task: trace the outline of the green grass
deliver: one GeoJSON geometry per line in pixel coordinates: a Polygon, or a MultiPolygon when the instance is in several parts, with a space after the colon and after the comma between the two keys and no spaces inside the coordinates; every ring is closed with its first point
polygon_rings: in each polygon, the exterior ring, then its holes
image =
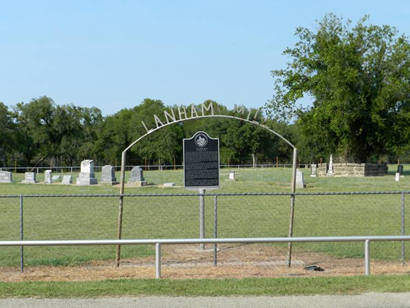
{"type": "Polygon", "coordinates": [[[60,298],[90,298],[112,296],[147,296],[151,295],[172,296],[242,296],[246,295],[261,296],[312,295],[321,294],[359,294],[367,292],[401,292],[410,291],[410,279],[406,276],[358,276],[354,277],[323,277],[301,278],[283,278],[269,279],[263,278],[207,280],[110,280],[91,282],[32,282],[0,283],[0,298],[15,297],[60,298]]]}
{"type": "MultiPolygon", "coordinates": [[[[400,195],[357,195],[353,196],[300,196],[296,197],[295,236],[368,235],[400,234],[400,195]]],[[[24,236],[25,240],[54,239],[115,239],[117,233],[118,197],[97,198],[77,197],[60,198],[52,197],[28,198],[24,199],[24,236]]],[[[198,237],[198,196],[179,197],[143,197],[125,198],[124,209],[123,238],[171,238],[198,237]]],[[[244,237],[287,236],[289,219],[289,196],[220,196],[218,200],[218,237],[244,237]]],[[[269,169],[237,169],[237,182],[227,181],[229,169],[221,169],[221,188],[213,192],[290,192],[291,169],[269,169]]],[[[410,176],[406,175],[397,184],[392,173],[383,177],[350,178],[310,177],[308,169],[303,169],[307,186],[303,192],[349,191],[401,191],[410,189],[410,176]]],[[[95,260],[114,259],[115,248],[110,246],[91,246],[87,247],[25,247],[25,264],[30,265],[50,264],[55,265],[73,265],[95,260]]],[[[51,185],[14,183],[10,184],[0,184],[0,194],[117,194],[120,188],[107,185],[84,186],[55,184],[51,185]]],[[[182,188],[182,170],[168,171],[148,171],[144,173],[149,186],[140,188],[127,186],[126,193],[144,194],[179,193],[193,193],[182,188]],[[157,186],[165,182],[174,182],[179,188],[164,188],[157,186]]],[[[0,198],[0,240],[19,240],[19,199],[0,198]]],[[[361,257],[363,253],[363,243],[318,243],[314,244],[295,244],[298,248],[322,252],[341,257],[361,257]]],[[[388,260],[399,260],[400,242],[372,243],[372,258],[388,260]]],[[[19,266],[19,247],[0,249],[0,266],[19,266]]],[[[123,246],[122,257],[145,256],[153,254],[153,246],[123,246]]],[[[213,233],[213,197],[206,197],[206,234],[210,237],[213,233]]],[[[406,222],[410,221],[410,211],[406,210],[406,222]]],[[[410,195],[406,195],[406,203],[409,204],[410,195]]],[[[21,180],[17,174],[14,179],[21,180]]]]}
{"type": "MultiPolygon", "coordinates": [[[[256,169],[248,168],[241,169],[231,168],[223,168],[220,172],[220,189],[216,192],[270,192],[275,191],[286,192],[290,191],[291,172],[291,168],[260,168],[256,169]],[[236,171],[238,180],[235,182],[227,181],[229,170],[236,171]]],[[[320,177],[314,178],[310,177],[310,169],[301,169],[305,175],[305,181],[307,186],[304,191],[316,191],[320,192],[337,191],[385,191],[410,190],[410,165],[405,165],[404,169],[407,176],[401,178],[400,183],[394,182],[395,165],[389,165],[389,170],[388,175],[379,177],[320,177]]],[[[75,194],[98,193],[114,194],[119,192],[119,186],[102,185],[84,186],[55,184],[51,185],[39,184],[20,184],[24,177],[24,173],[13,173],[14,184],[0,184],[0,194],[58,194],[71,193],[75,194]]],[[[133,187],[126,187],[126,193],[138,193],[187,192],[183,187],[183,170],[156,171],[145,171],[144,176],[149,185],[143,188],[133,187]],[[181,188],[163,188],[157,186],[167,182],[173,182],[181,188]]],[[[63,175],[72,174],[74,184],[78,173],[52,173],[61,175],[60,182],[63,175]]],[[[43,173],[37,175],[37,181],[42,182],[44,177],[43,173]]],[[[96,171],[95,177],[100,180],[101,174],[96,171]]],[[[120,177],[120,172],[116,171],[116,175],[117,181],[120,177]]],[[[126,172],[126,182],[130,173],[126,172]]]]}

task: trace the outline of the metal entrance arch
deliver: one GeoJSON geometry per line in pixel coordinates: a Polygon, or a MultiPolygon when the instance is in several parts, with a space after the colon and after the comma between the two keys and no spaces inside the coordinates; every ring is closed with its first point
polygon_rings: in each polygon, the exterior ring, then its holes
{"type": "MultiPolygon", "coordinates": [[[[220,118],[233,119],[249,123],[262,128],[268,131],[281,139],[289,145],[293,150],[292,176],[291,183],[291,193],[292,193],[290,201],[290,214],[289,231],[288,236],[293,237],[293,224],[294,218],[295,196],[294,194],[296,190],[296,173],[297,151],[296,147],[291,142],[275,131],[264,125],[259,123],[259,122],[234,116],[226,115],[203,115],[189,118],[184,118],[160,125],[153,129],[147,130],[147,133],[137,139],[122,151],[121,164],[120,189],[120,196],[118,220],[118,239],[121,239],[122,233],[123,200],[125,184],[125,174],[126,154],[129,149],[147,136],[165,127],[178,123],[191,120],[210,118],[220,118]]],[[[288,242],[288,266],[291,267],[292,242],[288,242]]],[[[119,267],[120,263],[120,245],[117,245],[116,254],[116,266],[119,267]]]]}

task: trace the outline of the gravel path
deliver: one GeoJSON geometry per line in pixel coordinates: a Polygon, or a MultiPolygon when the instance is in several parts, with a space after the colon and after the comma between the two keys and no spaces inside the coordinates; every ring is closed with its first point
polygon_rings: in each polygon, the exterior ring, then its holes
{"type": "Polygon", "coordinates": [[[88,307],[92,308],[97,307],[101,308],[110,307],[156,307],[178,307],[182,308],[193,307],[200,307],[213,308],[217,307],[232,308],[253,307],[251,308],[266,307],[283,307],[302,308],[313,307],[317,308],[326,307],[338,308],[365,307],[373,308],[384,307],[410,307],[410,293],[365,293],[367,294],[348,296],[310,296],[256,297],[251,296],[243,297],[154,297],[132,297],[110,298],[84,299],[0,299],[0,307],[17,308],[24,308],[28,307],[33,308],[60,308],[64,307],[83,308],[88,307]]]}

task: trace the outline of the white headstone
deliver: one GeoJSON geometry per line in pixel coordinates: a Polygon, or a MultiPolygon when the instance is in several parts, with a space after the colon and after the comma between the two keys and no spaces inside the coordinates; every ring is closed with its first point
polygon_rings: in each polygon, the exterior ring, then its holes
{"type": "Polygon", "coordinates": [[[301,172],[298,168],[296,171],[296,188],[305,188],[304,177],[303,172],[301,172]]]}
{"type": "Polygon", "coordinates": [[[36,179],[36,173],[34,172],[25,172],[25,177],[23,181],[22,182],[22,183],[29,184],[33,184],[37,182],[36,179]]]}
{"type": "Polygon", "coordinates": [[[7,171],[0,171],[0,183],[12,183],[12,173],[7,171]]]}
{"type": "Polygon", "coordinates": [[[94,165],[93,160],[85,160],[81,162],[81,171],[78,177],[77,176],[76,184],[79,185],[90,185],[97,184],[97,180],[94,176],[94,165]]]}
{"type": "Polygon", "coordinates": [[[329,163],[329,167],[326,175],[329,176],[334,176],[333,160],[332,153],[330,156],[329,163]]]}
{"type": "Polygon", "coordinates": [[[52,184],[52,170],[45,170],[44,175],[44,183],[47,184],[52,184]]]}
{"type": "Polygon", "coordinates": [[[54,182],[59,181],[60,177],[60,175],[55,175],[53,176],[52,177],[52,182],[54,182]]]}
{"type": "Polygon", "coordinates": [[[229,180],[235,180],[235,172],[234,171],[230,171],[229,174],[229,180]]]}
{"type": "Polygon", "coordinates": [[[111,185],[119,183],[116,180],[114,167],[113,167],[110,165],[106,165],[102,167],[101,178],[101,179],[100,183],[105,184],[111,184],[111,185]]]}
{"type": "Polygon", "coordinates": [[[398,171],[395,175],[395,181],[398,182],[400,181],[400,174],[398,171]]]}
{"type": "Polygon", "coordinates": [[[62,184],[66,184],[67,185],[72,184],[72,176],[70,175],[64,175],[62,180],[62,184]]]}
{"type": "Polygon", "coordinates": [[[174,187],[175,185],[175,183],[165,183],[164,182],[163,187],[174,187]]]}
{"type": "Polygon", "coordinates": [[[89,174],[91,176],[89,177],[94,177],[94,165],[93,160],[83,160],[81,163],[81,173],[89,174]]]}
{"type": "Polygon", "coordinates": [[[313,177],[317,177],[317,165],[315,164],[311,164],[311,175],[309,176],[313,177]]]}

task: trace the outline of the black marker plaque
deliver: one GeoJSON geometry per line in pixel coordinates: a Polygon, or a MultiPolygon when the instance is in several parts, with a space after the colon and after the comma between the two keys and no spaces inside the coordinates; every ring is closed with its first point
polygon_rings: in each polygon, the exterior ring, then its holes
{"type": "Polygon", "coordinates": [[[191,138],[183,140],[184,170],[184,184],[185,188],[194,189],[198,189],[202,188],[206,189],[215,188],[219,188],[219,139],[209,137],[205,132],[199,131],[191,138]]]}

